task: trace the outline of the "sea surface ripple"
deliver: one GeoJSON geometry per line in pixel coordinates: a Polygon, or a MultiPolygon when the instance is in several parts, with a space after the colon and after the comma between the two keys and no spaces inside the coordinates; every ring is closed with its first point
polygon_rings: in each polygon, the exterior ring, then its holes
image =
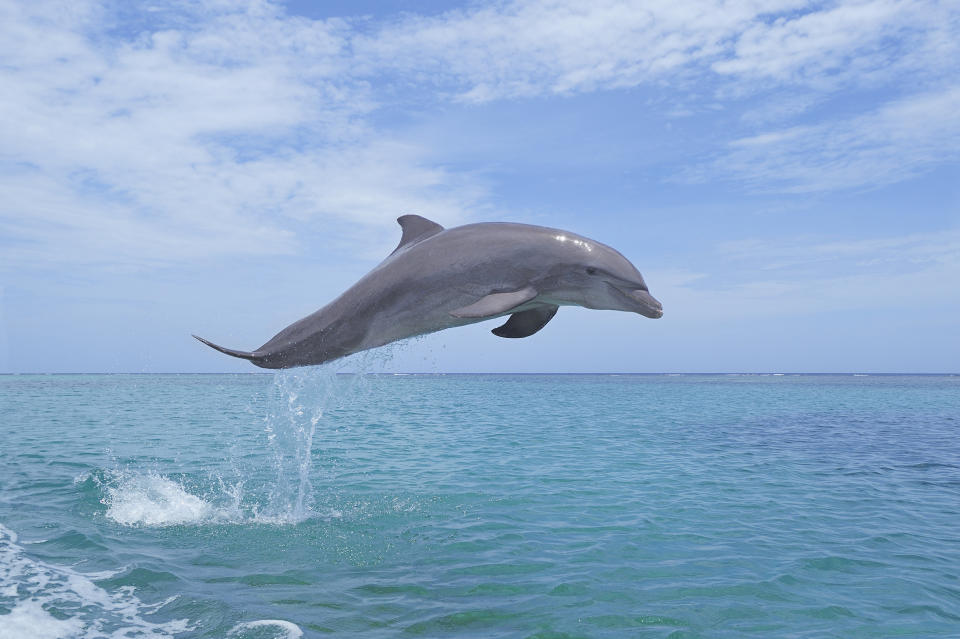
{"type": "Polygon", "coordinates": [[[323,368],[266,375],[0,375],[0,639],[26,637],[428,637],[960,637],[960,376],[554,375],[338,375],[323,368]]]}

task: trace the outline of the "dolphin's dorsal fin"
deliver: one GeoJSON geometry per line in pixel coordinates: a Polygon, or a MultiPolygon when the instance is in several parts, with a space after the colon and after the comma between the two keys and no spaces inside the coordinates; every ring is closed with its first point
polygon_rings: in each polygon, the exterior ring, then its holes
{"type": "Polygon", "coordinates": [[[397,220],[402,229],[402,236],[399,245],[391,254],[395,253],[401,249],[430,237],[444,230],[443,226],[421,216],[409,214],[399,217],[397,220]]]}
{"type": "Polygon", "coordinates": [[[531,286],[527,286],[515,291],[488,294],[472,304],[450,311],[450,315],[459,318],[473,318],[492,317],[505,314],[511,310],[534,299],[539,293],[531,286]]]}
{"type": "Polygon", "coordinates": [[[504,338],[523,338],[534,334],[544,327],[558,311],[558,305],[547,304],[512,314],[506,323],[490,331],[495,335],[504,338]]]}

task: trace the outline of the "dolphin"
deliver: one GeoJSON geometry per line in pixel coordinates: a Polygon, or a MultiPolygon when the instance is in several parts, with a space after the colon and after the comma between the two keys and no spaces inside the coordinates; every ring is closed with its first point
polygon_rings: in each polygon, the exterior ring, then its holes
{"type": "Polygon", "coordinates": [[[398,217],[403,234],[398,246],[386,259],[336,299],[318,311],[288,326],[259,348],[249,352],[226,348],[194,335],[199,341],[225,354],[248,360],[262,368],[277,369],[319,364],[410,337],[509,315],[509,319],[491,333],[504,338],[526,338],[542,329],[563,305],[633,312],[654,319],[662,317],[662,306],[650,293],[641,273],[623,255],[609,246],[568,231],[517,223],[478,223],[448,229],[417,214],[398,217]]]}

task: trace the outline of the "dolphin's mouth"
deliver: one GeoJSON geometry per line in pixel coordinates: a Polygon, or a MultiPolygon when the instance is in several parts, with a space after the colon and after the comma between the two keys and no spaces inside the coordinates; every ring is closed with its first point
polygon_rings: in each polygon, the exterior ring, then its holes
{"type": "Polygon", "coordinates": [[[635,312],[652,319],[657,319],[663,317],[663,309],[662,304],[651,295],[648,291],[641,289],[628,289],[624,290],[617,286],[607,283],[616,293],[630,301],[635,308],[635,312]]]}

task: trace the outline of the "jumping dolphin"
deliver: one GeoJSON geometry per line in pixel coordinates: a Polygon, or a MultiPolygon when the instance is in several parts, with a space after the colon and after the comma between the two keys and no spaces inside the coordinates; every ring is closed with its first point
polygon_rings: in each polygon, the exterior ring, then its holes
{"type": "Polygon", "coordinates": [[[380,264],[327,306],[285,328],[252,353],[222,347],[195,335],[196,339],[225,354],[249,360],[258,367],[276,369],[319,364],[410,337],[507,315],[511,316],[505,323],[491,332],[506,339],[532,336],[550,321],[561,305],[635,312],[649,318],[661,318],[663,306],[651,296],[640,272],[625,257],[609,246],[567,231],[517,223],[479,223],[448,229],[416,214],[398,217],[403,235],[397,248],[380,264]]]}

